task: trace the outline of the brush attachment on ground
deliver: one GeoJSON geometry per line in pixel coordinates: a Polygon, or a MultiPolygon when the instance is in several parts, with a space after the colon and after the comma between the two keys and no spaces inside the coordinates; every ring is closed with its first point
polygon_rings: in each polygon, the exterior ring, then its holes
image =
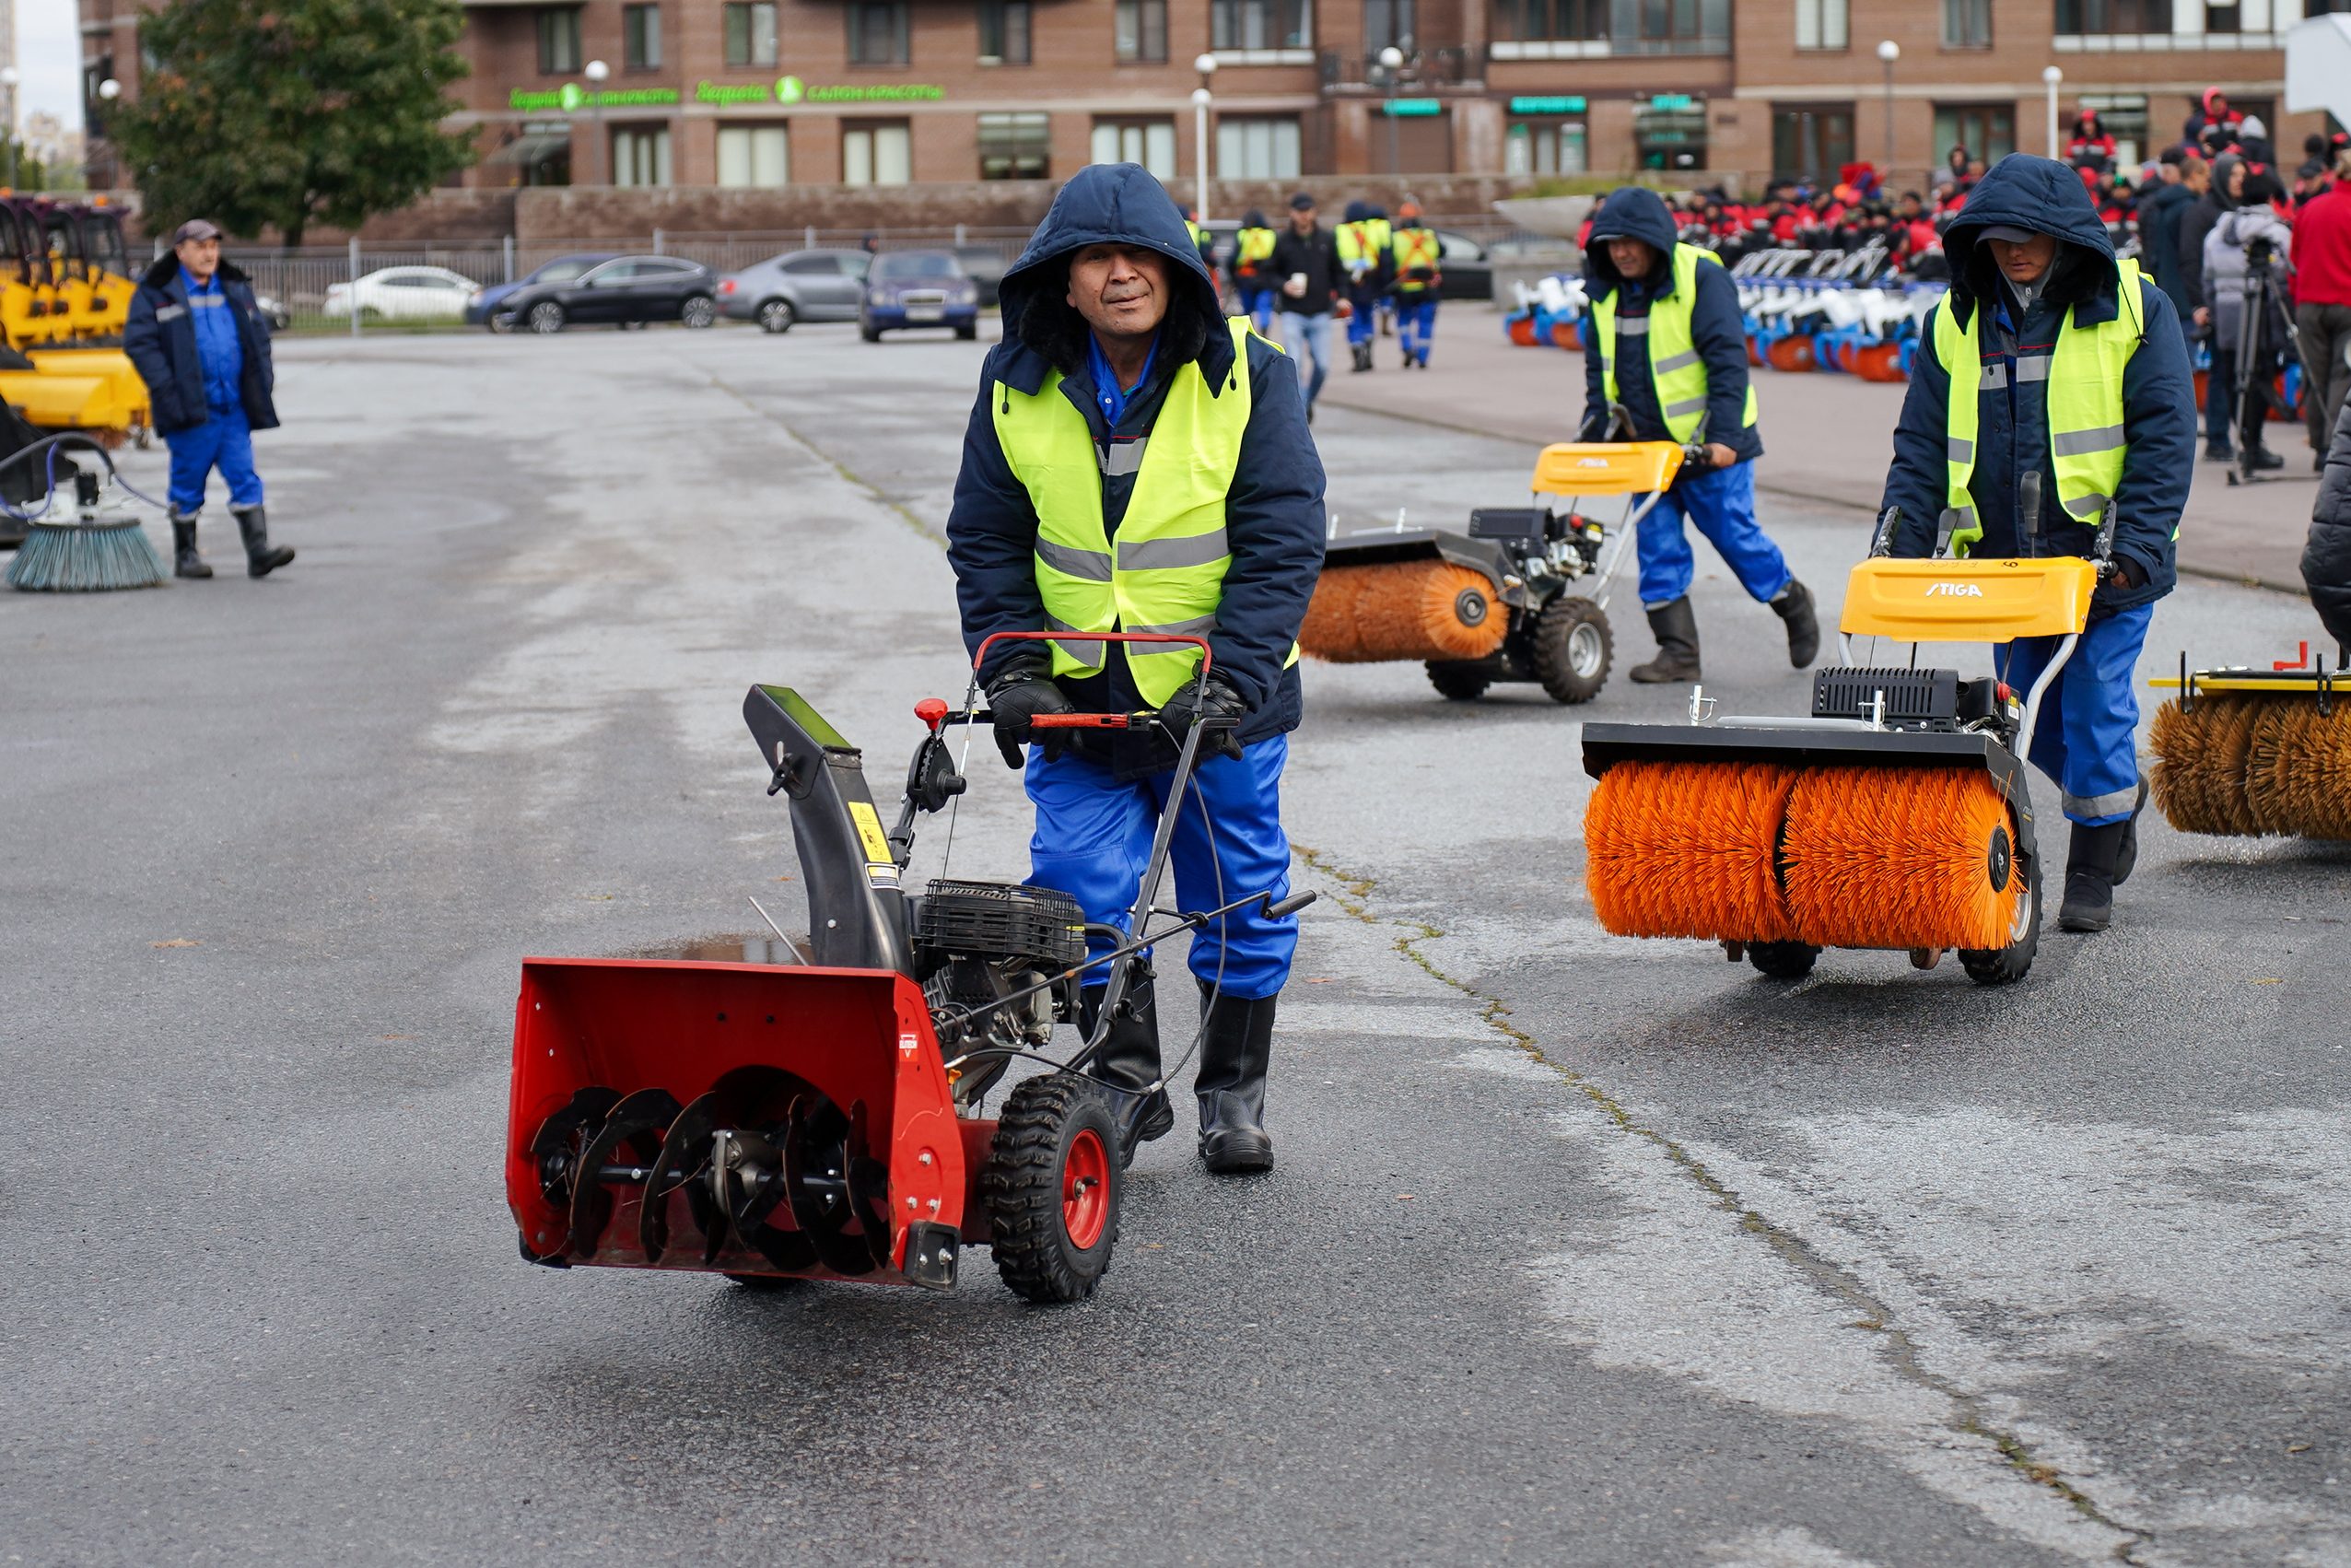
{"type": "Polygon", "coordinates": [[[1628,762],[1610,766],[1596,787],[1585,821],[1587,887],[1602,927],[1617,935],[1759,942],[1790,941],[1796,936],[1776,874],[1779,842],[1797,774],[1791,768],[1765,764],[1628,762]]]}
{"type": "Polygon", "coordinates": [[[99,521],[34,521],[8,570],[6,579],[11,587],[29,591],[88,592],[158,587],[168,575],[164,563],[137,521],[127,519],[99,521]]]}
{"type": "Polygon", "coordinates": [[[1496,600],[1491,580],[1477,570],[1437,559],[1326,568],[1300,638],[1303,650],[1332,662],[1467,661],[1486,658],[1501,647],[1508,631],[1508,611],[1496,600]]]}
{"type": "Polygon", "coordinates": [[[2175,698],[2157,710],[2150,738],[2155,762],[2150,771],[2156,803],[2179,831],[2238,837],[2288,836],[2351,841],[2351,711],[2339,703],[2323,715],[2308,696],[2216,694],[2198,696],[2184,711],[2175,698]]]}
{"type": "Polygon", "coordinates": [[[2008,805],[1988,775],[1961,768],[1860,766],[1809,769],[1799,774],[1788,803],[1783,858],[1786,906],[1801,940],[1819,946],[1989,950],[2006,946],[2025,889],[2008,805]]]}

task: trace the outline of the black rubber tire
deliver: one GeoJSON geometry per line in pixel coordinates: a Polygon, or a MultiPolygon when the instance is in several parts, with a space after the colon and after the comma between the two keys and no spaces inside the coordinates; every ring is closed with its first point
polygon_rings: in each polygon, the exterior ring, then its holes
{"type": "Polygon", "coordinates": [[[1446,699],[1457,702],[1479,701],[1491,684],[1491,678],[1482,673],[1441,663],[1431,663],[1425,666],[1432,685],[1446,699]]]}
{"type": "Polygon", "coordinates": [[[547,335],[562,332],[567,317],[563,307],[556,301],[544,300],[532,306],[525,317],[524,324],[531,333],[541,335],[547,335]]]}
{"type": "Polygon", "coordinates": [[[1612,635],[1605,613],[1589,599],[1561,594],[1539,611],[1527,640],[1532,666],[1544,689],[1556,702],[1572,705],[1589,701],[1604,686],[1613,661],[1612,635]],[[1597,662],[1585,651],[1596,635],[1597,645],[1597,662]]]}
{"type": "Polygon", "coordinates": [[[871,344],[879,343],[882,338],[882,333],[880,329],[864,321],[860,322],[860,332],[862,341],[871,344]]]}
{"type": "Polygon", "coordinates": [[[516,331],[518,323],[512,311],[494,311],[486,317],[484,323],[487,331],[496,335],[509,335],[516,331]]]}
{"type": "Polygon", "coordinates": [[[1055,1073],[1024,1081],[1012,1091],[1003,1105],[980,1185],[996,1266],[1007,1287],[1033,1304],[1070,1303],[1087,1298],[1108,1268],[1116,1243],[1124,1179],[1116,1119],[1103,1095],[1073,1074],[1055,1073]],[[1111,1154],[1106,1163],[1107,1213],[1096,1244],[1082,1250],[1073,1244],[1064,1223],[1062,1199],[1064,1168],[1071,1142],[1090,1129],[1111,1154]]]}
{"type": "Polygon", "coordinates": [[[796,321],[796,313],[790,301],[778,298],[763,301],[756,309],[755,317],[762,331],[771,334],[781,334],[789,332],[796,321]]]}
{"type": "Polygon", "coordinates": [[[718,310],[714,299],[710,296],[694,295],[686,298],[682,303],[680,321],[688,330],[706,330],[714,326],[718,320],[718,310]]]}
{"type": "Polygon", "coordinates": [[[1749,943],[1746,950],[1749,962],[1760,974],[1775,979],[1796,980],[1808,977],[1822,949],[1801,942],[1783,942],[1749,943]]]}
{"type": "Polygon", "coordinates": [[[2038,854],[2024,860],[2028,883],[2028,908],[2024,930],[2006,948],[1995,950],[1960,950],[1959,958],[1971,979],[1983,986],[2005,986],[2025,978],[2036,955],[2042,917],[2040,859],[2038,854]]]}
{"type": "Polygon", "coordinates": [[[954,330],[955,335],[959,340],[975,341],[977,335],[977,326],[976,322],[971,324],[957,326],[954,330]]]}

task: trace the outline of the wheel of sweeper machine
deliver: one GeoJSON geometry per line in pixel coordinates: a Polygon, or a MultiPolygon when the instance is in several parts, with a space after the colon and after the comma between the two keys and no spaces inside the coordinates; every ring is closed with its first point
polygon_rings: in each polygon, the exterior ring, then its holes
{"type": "Polygon", "coordinates": [[[1563,595],[1554,599],[1538,614],[1528,639],[1532,666],[1546,692],[1560,704],[1579,704],[1593,698],[1605,684],[1612,661],[1612,638],[1605,613],[1589,599],[1563,595]]]}
{"type": "Polygon", "coordinates": [[[2035,958],[2041,921],[2041,882],[2037,854],[2023,860],[2027,883],[2026,896],[2020,903],[2009,946],[1994,950],[1960,950],[1959,956],[1963,968],[1971,979],[1984,986],[2006,985],[2024,978],[2035,958]]]}
{"type": "Polygon", "coordinates": [[[1491,678],[1480,671],[1456,664],[1431,662],[1425,666],[1431,684],[1446,699],[1458,702],[1480,700],[1491,684],[1491,678]]]}
{"type": "Polygon", "coordinates": [[[1822,949],[1799,941],[1750,942],[1746,949],[1749,964],[1761,974],[1774,979],[1795,980],[1808,977],[1822,949]]]}
{"type": "Polygon", "coordinates": [[[1123,1188],[1116,1121],[1103,1094],[1076,1074],[1055,1073],[1024,1081],[1011,1093],[1003,1106],[981,1184],[995,1262],[1008,1288],[1033,1303],[1069,1303],[1087,1298],[1109,1266],[1117,1231],[1117,1211],[1123,1188]]]}

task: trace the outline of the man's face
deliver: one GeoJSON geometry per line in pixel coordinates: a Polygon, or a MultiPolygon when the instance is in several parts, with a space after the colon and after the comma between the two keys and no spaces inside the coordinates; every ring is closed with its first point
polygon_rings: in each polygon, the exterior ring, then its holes
{"type": "Polygon", "coordinates": [[[2211,118],[2221,118],[2228,112],[2228,103],[2225,95],[2216,93],[2212,96],[2209,114],[2211,118]]]}
{"type": "Polygon", "coordinates": [[[2231,201],[2241,200],[2246,175],[2246,166],[2239,162],[2229,172],[2227,193],[2231,201]]]}
{"type": "Polygon", "coordinates": [[[1317,209],[1312,206],[1301,208],[1292,208],[1291,212],[1291,223],[1293,229],[1302,235],[1310,232],[1316,220],[1317,209]]]}
{"type": "Polygon", "coordinates": [[[1098,335],[1105,339],[1147,337],[1160,326],[1168,308],[1168,265],[1165,258],[1150,249],[1116,244],[1096,244],[1082,248],[1071,260],[1067,298],[1098,335]]]}
{"type": "Polygon", "coordinates": [[[2200,159],[2183,166],[2181,176],[2181,182],[2192,192],[2200,195],[2208,190],[2210,180],[2209,166],[2200,159]]]}
{"type": "Polygon", "coordinates": [[[1632,279],[1647,277],[1654,265],[1656,251],[1646,242],[1636,239],[1619,238],[1608,240],[1606,243],[1610,263],[1620,277],[1632,279]]]}
{"type": "Polygon", "coordinates": [[[183,240],[175,247],[175,254],[189,273],[200,281],[208,279],[217,268],[221,243],[216,238],[183,240]]]}
{"type": "Polygon", "coordinates": [[[2027,286],[2038,281],[2048,269],[2054,256],[2057,241],[2053,235],[2035,234],[2029,241],[2018,242],[1996,239],[1989,240],[1995,262],[2003,274],[2013,285],[2027,286]]]}

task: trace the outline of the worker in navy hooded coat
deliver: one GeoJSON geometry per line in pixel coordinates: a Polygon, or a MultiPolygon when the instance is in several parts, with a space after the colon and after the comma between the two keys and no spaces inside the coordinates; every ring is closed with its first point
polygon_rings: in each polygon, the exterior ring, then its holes
{"type": "MultiPolygon", "coordinates": [[[[1178,811],[1171,847],[1181,907],[1208,910],[1259,890],[1286,896],[1290,854],[1277,799],[1289,735],[1303,716],[1295,642],[1321,567],[1324,476],[1291,361],[1236,318],[1229,322],[1175,202],[1142,167],[1091,166],[1069,181],[1000,287],[1005,339],[987,357],[947,530],[965,639],[977,658],[1007,763],[1022,767],[1035,812],[1031,883],[1072,894],[1091,921],[1123,925],[1162,813],[1178,811]],[[1117,603],[1147,603],[1180,573],[1179,595],[1214,605],[1212,614],[1117,630],[1194,630],[1209,639],[1208,673],[1199,674],[1197,652],[1097,643],[982,645],[995,633],[1105,629],[1117,603]],[[1165,731],[1098,731],[1071,743],[1030,720],[1069,710],[1124,713],[1157,708],[1165,731]],[[1190,802],[1170,801],[1175,743],[1202,716],[1231,728],[1204,734],[1190,802]],[[1187,530],[1221,509],[1222,528],[1170,538],[1171,516],[1187,530]],[[1172,660],[1190,679],[1159,701],[1172,660]]],[[[1198,1082],[1203,1157],[1212,1171],[1264,1169],[1272,1156],[1260,1117],[1276,1001],[1295,949],[1296,921],[1253,904],[1202,929],[1188,953],[1206,1011],[1198,1082]]],[[[1171,1129],[1147,964],[1095,1066],[1120,1091],[1123,1153],[1171,1129]]],[[[1103,992],[1088,989],[1088,1021],[1103,992]]]]}
{"type": "MultiPolygon", "coordinates": [[[[2099,931],[2111,921],[2112,891],[2135,863],[2135,822],[2147,790],[2136,763],[2135,671],[2156,602],[2175,585],[2176,539],[2194,463],[2195,404],[2187,353],[2172,303],[2152,277],[2119,265],[2108,232],[2075,171],[2051,159],[2011,154],[1984,175],[1944,238],[1953,276],[1949,294],[1934,310],[1974,333],[1980,364],[1944,365],[1932,316],[1923,328],[1881,506],[1901,510],[1891,553],[1907,558],[1935,556],[1950,497],[1951,398],[1975,396],[1976,420],[1967,495],[1983,533],[1966,548],[1975,557],[2092,556],[2100,517],[2111,514],[2113,572],[2096,589],[2085,634],[2041,709],[2030,760],[2061,784],[2064,814],[2074,824],[2061,928],[2099,931]],[[2062,506],[2049,408],[2053,378],[2061,373],[2060,334],[2120,323],[2136,336],[2117,388],[2082,387],[2121,408],[2122,471],[2106,509],[2062,506]],[[2029,517],[2025,498],[2036,486],[2039,502],[2029,517]],[[2132,299],[2120,290],[2125,275],[2134,279],[2132,299]]],[[[2004,681],[2027,691],[2053,657],[2059,638],[2041,637],[2004,644],[1995,659],[2004,681]]],[[[2108,431],[2087,428],[2072,435],[2069,455],[2108,431]]]]}

